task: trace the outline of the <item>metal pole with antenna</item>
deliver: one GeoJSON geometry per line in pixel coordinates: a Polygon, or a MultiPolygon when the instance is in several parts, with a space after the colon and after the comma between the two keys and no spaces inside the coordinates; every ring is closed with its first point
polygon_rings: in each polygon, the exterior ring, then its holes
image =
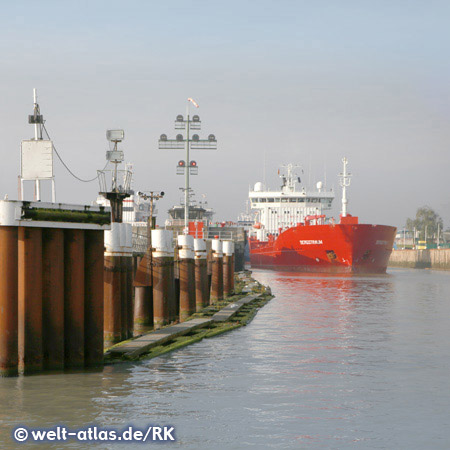
{"type": "MultiPolygon", "coordinates": [[[[37,101],[37,91],[35,87],[33,90],[34,107],[34,111],[35,117],[39,114],[39,107],[37,101]]],[[[39,140],[42,139],[42,131],[40,127],[40,124],[36,123],[39,121],[35,121],[35,140],[39,140]]]]}
{"type": "Polygon", "coordinates": [[[43,135],[44,119],[39,107],[37,96],[37,89],[33,87],[33,114],[28,115],[28,123],[34,126],[34,137],[22,141],[21,145],[20,172],[20,185],[19,196],[20,200],[24,200],[24,181],[32,181],[34,186],[35,194],[34,199],[41,202],[41,193],[40,184],[41,180],[48,180],[52,182],[52,203],[56,202],[55,183],[53,160],[53,154],[55,150],[53,143],[48,136],[44,140],[43,135]]]}
{"type": "MultiPolygon", "coordinates": [[[[33,90],[34,111],[34,115],[36,118],[39,112],[38,110],[37,97],[37,91],[35,87],[33,90]]],[[[40,182],[37,178],[35,181],[35,199],[40,202],[40,182]]],[[[36,122],[39,122],[36,120],[34,125],[35,131],[35,139],[36,141],[42,139],[42,137],[40,134],[40,125],[36,122]]]]}

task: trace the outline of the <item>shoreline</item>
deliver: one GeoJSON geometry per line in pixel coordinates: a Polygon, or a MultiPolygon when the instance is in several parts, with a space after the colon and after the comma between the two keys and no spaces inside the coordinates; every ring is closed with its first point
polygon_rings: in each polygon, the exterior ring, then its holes
{"type": "Polygon", "coordinates": [[[169,325],[158,330],[153,330],[117,344],[106,349],[104,355],[104,366],[127,362],[151,359],[208,338],[211,338],[244,326],[250,323],[256,315],[259,309],[266,305],[270,300],[274,298],[269,287],[263,285],[251,277],[251,271],[246,270],[235,273],[235,292],[232,296],[206,307],[202,310],[193,314],[184,322],[169,325]],[[217,317],[219,313],[228,316],[224,321],[217,317]],[[147,343],[154,337],[155,345],[147,343]],[[157,335],[164,335],[164,338],[156,339],[157,335]],[[176,327],[182,331],[175,332],[176,327]]]}

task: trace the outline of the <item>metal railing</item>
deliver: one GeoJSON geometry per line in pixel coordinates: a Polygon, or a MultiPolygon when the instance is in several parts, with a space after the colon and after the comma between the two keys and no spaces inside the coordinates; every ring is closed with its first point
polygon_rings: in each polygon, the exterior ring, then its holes
{"type": "Polygon", "coordinates": [[[231,231],[220,231],[220,229],[216,229],[212,230],[210,228],[206,234],[206,239],[214,239],[217,235],[219,239],[224,240],[233,240],[235,234],[231,231]]]}
{"type": "Polygon", "coordinates": [[[132,234],[132,241],[133,253],[146,253],[148,245],[148,240],[146,235],[141,234],[134,232],[132,234]]]}
{"type": "MultiPolygon", "coordinates": [[[[233,240],[235,234],[231,231],[218,231],[221,229],[213,229],[215,230],[211,230],[205,231],[203,238],[206,239],[214,239],[217,235],[219,239],[224,240],[233,240]]],[[[179,235],[180,235],[184,234],[183,230],[173,230],[175,240],[179,235]]],[[[199,231],[199,238],[202,232],[203,231],[199,231]]]]}

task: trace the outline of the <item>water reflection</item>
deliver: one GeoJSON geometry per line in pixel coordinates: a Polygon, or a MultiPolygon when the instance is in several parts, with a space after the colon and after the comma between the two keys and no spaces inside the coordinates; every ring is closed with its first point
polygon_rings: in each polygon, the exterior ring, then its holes
{"type": "MultiPolygon", "coordinates": [[[[437,448],[449,437],[447,412],[450,401],[449,353],[447,343],[450,337],[450,274],[397,270],[386,276],[321,276],[255,271],[254,276],[271,287],[276,297],[261,310],[249,326],[149,361],[105,367],[101,373],[51,374],[12,379],[0,379],[0,449],[18,448],[10,439],[11,426],[21,423],[31,427],[64,424],[74,428],[93,423],[120,427],[131,422],[139,427],[149,424],[170,424],[176,426],[178,441],[176,446],[189,449],[238,448],[437,448]]],[[[122,446],[99,444],[94,448],[141,448],[138,444],[122,446]]],[[[66,448],[87,448],[73,442],[66,448]]],[[[44,448],[62,448],[58,444],[44,448]]]]}

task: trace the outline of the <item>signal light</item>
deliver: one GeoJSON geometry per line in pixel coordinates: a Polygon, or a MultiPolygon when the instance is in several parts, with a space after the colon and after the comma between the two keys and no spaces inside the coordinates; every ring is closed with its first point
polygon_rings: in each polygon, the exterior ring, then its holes
{"type": "Polygon", "coordinates": [[[185,166],[185,162],[184,160],[180,160],[178,163],[179,168],[180,167],[184,167],[185,166]]]}
{"type": "Polygon", "coordinates": [[[197,167],[197,165],[196,161],[192,161],[194,160],[190,161],[190,167],[197,167]]]}

